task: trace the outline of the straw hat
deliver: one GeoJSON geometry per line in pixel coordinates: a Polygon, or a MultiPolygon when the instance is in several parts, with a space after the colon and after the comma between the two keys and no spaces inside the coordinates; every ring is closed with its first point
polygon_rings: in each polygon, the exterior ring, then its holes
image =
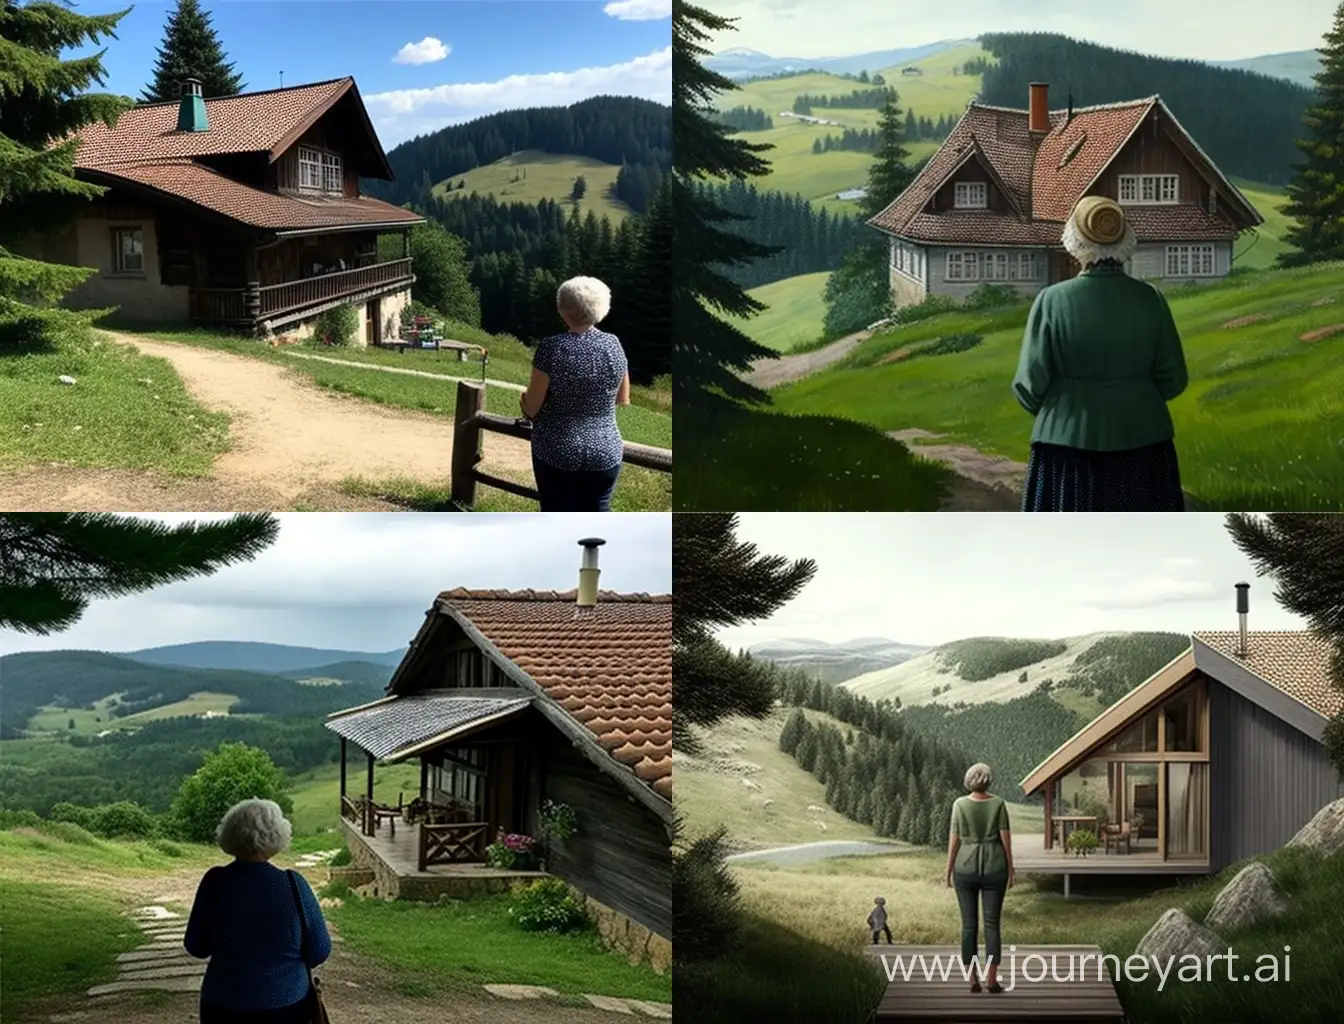
{"type": "Polygon", "coordinates": [[[1108,198],[1100,196],[1087,196],[1080,200],[1073,211],[1072,218],[1080,234],[1088,241],[1096,245],[1109,246],[1120,242],[1126,232],[1126,218],[1121,206],[1108,198]]]}

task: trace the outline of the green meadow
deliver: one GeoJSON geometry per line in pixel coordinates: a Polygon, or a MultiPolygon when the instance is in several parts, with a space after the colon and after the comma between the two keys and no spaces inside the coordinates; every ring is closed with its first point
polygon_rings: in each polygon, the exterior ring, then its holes
{"type": "Polygon", "coordinates": [[[532,205],[543,199],[560,200],[567,210],[576,204],[569,198],[575,178],[583,175],[587,187],[584,197],[577,203],[582,217],[592,210],[599,218],[607,216],[617,225],[631,213],[629,207],[613,197],[612,193],[620,167],[587,157],[525,150],[434,185],[433,192],[441,197],[467,196],[474,192],[493,195],[502,202],[520,202],[532,205]],[[465,180],[465,188],[456,188],[465,180]],[[518,174],[527,175],[515,180],[518,174]]]}
{"type": "Polygon", "coordinates": [[[749,290],[748,295],[766,304],[768,308],[756,316],[748,318],[731,318],[731,322],[750,337],[773,350],[783,353],[817,341],[822,336],[825,311],[823,296],[830,273],[822,272],[788,278],[749,290]]]}

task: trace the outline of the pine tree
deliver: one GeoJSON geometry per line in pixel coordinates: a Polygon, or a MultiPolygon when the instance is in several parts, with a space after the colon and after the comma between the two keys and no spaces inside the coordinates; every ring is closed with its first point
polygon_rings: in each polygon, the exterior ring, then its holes
{"type": "Polygon", "coordinates": [[[791,755],[796,751],[798,743],[806,727],[806,720],[801,709],[795,708],[787,720],[779,735],[778,742],[781,751],[791,755]]]}
{"type": "MultiPolygon", "coordinates": [[[[1278,586],[1274,596],[1286,608],[1306,618],[1312,630],[1332,645],[1331,680],[1335,687],[1344,691],[1344,515],[1273,513],[1265,517],[1236,513],[1227,515],[1226,526],[1235,544],[1251,559],[1259,575],[1270,575],[1278,586]]],[[[1344,775],[1344,711],[1340,711],[1326,725],[1323,740],[1334,764],[1344,775]]]]}
{"type": "Polygon", "coordinates": [[[724,177],[740,181],[767,173],[768,164],[757,154],[772,147],[728,137],[728,129],[714,121],[712,97],[736,87],[730,80],[707,69],[699,61],[709,52],[703,44],[715,33],[731,29],[733,22],[682,0],[674,0],[673,7],[673,202],[677,239],[672,280],[673,302],[673,375],[676,405],[685,415],[697,409],[724,409],[728,399],[751,403],[768,402],[766,393],[745,382],[737,373],[748,370],[754,360],[778,355],[714,314],[748,317],[766,308],[726,277],[720,268],[738,267],[773,254],[774,249],[747,240],[730,229],[736,218],[692,189],[693,179],[724,177]]]}
{"type": "Polygon", "coordinates": [[[170,13],[166,22],[163,41],[158,50],[153,79],[142,92],[141,101],[147,103],[179,100],[182,80],[189,78],[200,79],[204,97],[217,97],[238,95],[244,87],[241,74],[234,71],[235,64],[229,62],[211,22],[210,14],[202,10],[198,0],[178,0],[177,7],[170,13]]]}
{"type": "Polygon", "coordinates": [[[44,635],[66,629],[78,621],[93,598],[123,596],[196,576],[209,575],[226,565],[253,558],[276,539],[280,525],[271,514],[241,514],[222,522],[180,524],[176,526],[114,514],[42,514],[0,514],[0,627],[44,635]]]}

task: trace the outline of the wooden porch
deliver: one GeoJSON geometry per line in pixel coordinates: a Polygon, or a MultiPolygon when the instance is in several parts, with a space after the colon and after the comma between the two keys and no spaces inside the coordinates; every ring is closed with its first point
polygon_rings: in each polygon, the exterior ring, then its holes
{"type": "Polygon", "coordinates": [[[1056,844],[1048,850],[1044,845],[1044,833],[1024,833],[1014,832],[1012,836],[1014,864],[1018,874],[1161,875],[1194,875],[1210,873],[1209,858],[1163,858],[1158,850],[1135,847],[1127,852],[1122,848],[1106,851],[1100,848],[1083,857],[1066,852],[1056,844]]]}
{"type": "Polygon", "coordinates": [[[341,302],[353,301],[408,287],[414,282],[410,257],[344,270],[339,270],[266,285],[256,281],[242,287],[220,288],[191,288],[189,292],[190,317],[194,321],[245,325],[267,323],[274,327],[321,311],[341,302]]]}
{"type": "Polygon", "coordinates": [[[941,1022],[945,1024],[972,1024],[976,1022],[1051,1022],[1055,1024],[1121,1024],[1125,1014],[1115,990],[1110,961],[1101,961],[1100,947],[1081,945],[1038,945],[1010,947],[1005,941],[999,978],[1003,993],[972,993],[960,967],[958,946],[871,945],[867,950],[891,979],[874,1015],[877,1022],[941,1022]],[[911,957],[924,957],[912,965],[911,957]]]}

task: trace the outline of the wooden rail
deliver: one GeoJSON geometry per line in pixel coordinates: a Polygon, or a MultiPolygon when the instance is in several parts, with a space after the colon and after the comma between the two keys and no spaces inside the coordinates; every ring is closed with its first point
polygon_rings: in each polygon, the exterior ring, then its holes
{"type": "Polygon", "coordinates": [[[371,288],[396,282],[411,276],[411,259],[407,258],[313,277],[279,284],[260,287],[260,311],[263,316],[274,315],[352,294],[371,288]]]}
{"type": "Polygon", "coordinates": [[[440,863],[465,863],[478,862],[484,860],[484,840],[488,825],[485,821],[449,824],[420,824],[418,844],[418,870],[423,871],[430,865],[440,863]]]}
{"type": "MultiPolygon", "coordinates": [[[[450,488],[452,501],[459,506],[470,507],[475,504],[477,485],[490,486],[537,502],[540,496],[535,488],[486,473],[477,468],[483,457],[483,441],[486,431],[531,441],[532,427],[528,420],[508,418],[485,411],[485,386],[460,380],[457,389],[450,488]]],[[[672,450],[628,442],[623,445],[623,463],[671,474],[673,469],[672,450]]]]}
{"type": "Polygon", "coordinates": [[[189,318],[195,320],[224,321],[242,320],[246,318],[246,309],[243,289],[215,288],[191,288],[189,292],[189,318]]]}

